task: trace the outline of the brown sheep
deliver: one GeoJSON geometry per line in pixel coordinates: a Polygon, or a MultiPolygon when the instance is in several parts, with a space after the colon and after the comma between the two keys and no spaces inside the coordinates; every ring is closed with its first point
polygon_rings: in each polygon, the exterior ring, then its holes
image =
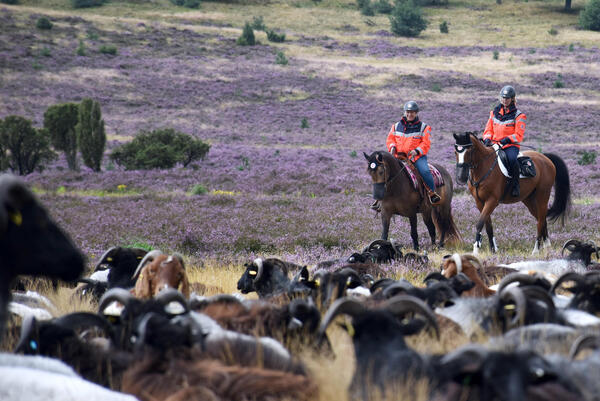
{"type": "Polygon", "coordinates": [[[494,295],[496,292],[488,287],[484,282],[482,278],[482,266],[480,261],[475,256],[467,254],[465,255],[454,254],[444,259],[442,266],[442,273],[446,278],[450,278],[461,272],[470,278],[476,285],[470,290],[463,292],[462,295],[469,297],[488,297],[494,295]]]}
{"type": "Polygon", "coordinates": [[[267,401],[283,399],[305,400],[314,399],[317,393],[317,387],[313,380],[303,375],[257,367],[235,366],[227,366],[223,362],[191,355],[180,357],[168,357],[158,354],[142,360],[124,373],[121,391],[134,395],[143,401],[169,401],[244,400],[267,401]]]}
{"type": "Polygon", "coordinates": [[[151,251],[141,262],[133,276],[137,278],[132,294],[138,298],[145,299],[151,298],[166,288],[172,288],[180,290],[184,297],[189,298],[190,292],[190,286],[182,256],[178,254],[168,255],[155,251],[151,251]]]}

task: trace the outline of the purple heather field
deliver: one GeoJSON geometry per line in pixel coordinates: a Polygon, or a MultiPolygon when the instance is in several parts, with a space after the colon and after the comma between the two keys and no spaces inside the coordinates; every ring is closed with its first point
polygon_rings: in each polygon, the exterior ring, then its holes
{"type": "MultiPolygon", "coordinates": [[[[446,69],[421,68],[369,87],[342,75],[322,73],[327,61],[307,61],[289,56],[289,65],[276,65],[275,54],[287,46],[308,46],[339,57],[367,57],[377,60],[406,57],[424,61],[431,58],[476,57],[491,59],[494,50],[534,66],[557,58],[574,71],[560,74],[543,70],[524,74],[523,81],[514,83],[522,97],[518,105],[529,116],[525,145],[560,155],[569,167],[574,201],[567,225],[551,224],[548,229],[555,248],[546,257],[558,256],[559,245],[571,238],[600,240],[600,158],[586,166],[578,164],[583,151],[598,150],[600,119],[600,80],[585,74],[586,67],[600,65],[600,49],[578,47],[525,48],[489,46],[421,48],[400,45],[382,32],[363,43],[339,42],[331,38],[302,35],[276,47],[267,42],[254,46],[236,46],[235,38],[153,23],[120,23],[119,31],[104,30],[83,17],[51,18],[56,25],[49,32],[34,29],[37,14],[25,17],[0,7],[0,119],[13,114],[25,116],[41,127],[45,108],[56,103],[77,102],[88,96],[100,102],[109,140],[101,174],[84,168],[79,172],[69,172],[62,158],[42,172],[24,177],[58,220],[92,261],[112,245],[145,244],[167,250],[177,250],[196,258],[222,258],[233,261],[245,260],[257,254],[277,254],[296,262],[311,263],[352,253],[380,235],[381,223],[369,209],[371,185],[362,153],[383,149],[388,128],[401,117],[402,103],[415,95],[422,106],[421,119],[433,127],[433,144],[429,159],[441,164],[454,175],[453,132],[482,130],[500,86],[497,81],[446,69]],[[161,127],[171,127],[212,143],[207,158],[188,169],[125,171],[109,163],[108,155],[123,138],[161,127]],[[86,39],[87,56],[78,56],[75,51],[81,38],[93,30],[96,39],[86,39]],[[101,54],[97,49],[104,44],[113,44],[119,49],[116,55],[101,54]],[[210,191],[202,195],[191,195],[191,189],[200,183],[210,191]],[[376,96],[379,89],[397,98],[376,96]],[[309,127],[301,128],[301,120],[305,118],[309,127]],[[564,88],[556,88],[555,81],[561,81],[564,88]]],[[[535,222],[522,205],[501,206],[493,216],[499,246],[507,252],[492,257],[497,261],[512,261],[519,255],[529,255],[535,236],[535,222]]],[[[465,239],[471,243],[478,210],[463,186],[455,184],[454,217],[465,239]]],[[[355,78],[392,73],[385,64],[341,64],[338,68],[351,69],[355,78]]],[[[398,217],[392,223],[391,237],[407,247],[410,243],[408,220],[398,217]]],[[[419,223],[420,243],[430,245],[423,223],[419,223]]]]}

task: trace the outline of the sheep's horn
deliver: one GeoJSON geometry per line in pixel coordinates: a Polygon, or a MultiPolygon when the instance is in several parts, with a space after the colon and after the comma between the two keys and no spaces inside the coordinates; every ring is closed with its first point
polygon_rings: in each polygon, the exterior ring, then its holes
{"type": "Polygon", "coordinates": [[[551,288],[550,287],[549,293],[553,295],[558,288],[565,282],[572,281],[576,282],[578,284],[585,282],[585,278],[581,275],[575,272],[567,272],[563,274],[562,274],[554,283],[551,288]]]}
{"type": "Polygon", "coordinates": [[[517,282],[521,285],[534,285],[540,280],[539,276],[534,276],[524,273],[511,273],[502,279],[498,286],[497,292],[499,293],[510,284],[517,282]]]}
{"type": "Polygon", "coordinates": [[[441,358],[440,363],[444,368],[453,368],[450,370],[459,373],[475,372],[479,370],[488,353],[488,351],[480,345],[473,344],[469,344],[447,354],[441,358]]]}
{"type": "Polygon", "coordinates": [[[561,250],[561,256],[563,256],[565,248],[566,249],[570,249],[568,250],[572,251],[571,247],[572,245],[577,246],[581,245],[581,241],[580,241],[576,239],[571,239],[567,241],[566,241],[563,246],[561,250]]]}
{"type": "Polygon", "coordinates": [[[514,301],[516,313],[509,323],[509,328],[516,327],[524,322],[526,314],[526,300],[525,295],[522,289],[518,287],[509,287],[504,289],[499,298],[502,301],[514,301]]]}
{"type": "Polygon", "coordinates": [[[398,281],[388,286],[382,291],[382,295],[387,299],[392,297],[400,293],[408,291],[414,288],[415,287],[411,284],[407,282],[402,281],[398,281]]]}
{"type": "Polygon", "coordinates": [[[99,313],[103,313],[104,309],[111,303],[114,301],[117,301],[126,306],[130,301],[130,300],[134,299],[133,295],[128,291],[122,288],[118,288],[113,288],[104,293],[100,300],[98,309],[99,313]]]}
{"type": "Polygon", "coordinates": [[[569,359],[574,360],[581,351],[585,349],[596,349],[600,347],[600,339],[597,335],[587,334],[579,337],[575,340],[571,347],[569,354],[569,359]]]}
{"type": "Polygon", "coordinates": [[[33,331],[37,329],[37,319],[33,315],[29,315],[25,317],[22,323],[19,340],[17,344],[14,349],[14,353],[24,352],[29,341],[33,331]]]}
{"type": "Polygon", "coordinates": [[[548,313],[545,320],[547,322],[554,321],[556,314],[556,308],[552,299],[547,291],[538,286],[531,286],[527,287],[523,287],[523,292],[527,298],[536,299],[534,300],[540,301],[547,305],[547,309],[548,313]]]}
{"type": "Polygon", "coordinates": [[[403,315],[409,312],[413,312],[422,314],[433,328],[438,340],[440,337],[440,332],[436,317],[428,306],[421,300],[413,296],[407,295],[397,295],[387,300],[382,304],[381,308],[386,309],[395,315],[403,315]]]}
{"type": "Polygon", "coordinates": [[[448,279],[439,272],[438,271],[434,271],[434,272],[429,273],[423,280],[424,283],[428,281],[428,280],[447,281],[448,279]]]}
{"type": "Polygon", "coordinates": [[[177,259],[180,263],[183,269],[185,270],[185,263],[182,255],[181,254],[176,252],[177,253],[173,253],[172,256],[177,259]]]}
{"type": "Polygon", "coordinates": [[[590,245],[593,247],[596,254],[597,259],[599,259],[600,261],[600,249],[595,243],[593,240],[590,240],[590,245]]]}
{"type": "Polygon", "coordinates": [[[99,281],[85,277],[81,278],[79,278],[75,281],[78,283],[93,284],[91,285],[101,282],[99,281]]]}
{"type": "Polygon", "coordinates": [[[105,263],[106,263],[107,259],[113,255],[120,247],[114,246],[109,249],[101,256],[99,260],[96,264],[94,268],[94,272],[100,270],[100,266],[105,263]]]}
{"type": "Polygon", "coordinates": [[[476,257],[474,255],[468,254],[466,254],[462,256],[466,259],[465,260],[472,262],[478,270],[482,270],[483,268],[481,261],[476,257]]]}
{"type": "Polygon", "coordinates": [[[383,278],[374,282],[370,289],[372,295],[374,293],[381,288],[385,288],[390,285],[393,285],[396,281],[392,279],[388,278],[383,278]]]}
{"type": "Polygon", "coordinates": [[[185,313],[189,312],[189,307],[188,303],[186,299],[181,292],[172,288],[168,288],[159,292],[154,298],[158,301],[165,306],[172,302],[176,302],[182,305],[185,311],[185,313]]]}
{"type": "Polygon", "coordinates": [[[392,241],[390,241],[391,246],[395,253],[395,255],[394,259],[397,259],[402,257],[402,253],[400,249],[399,249],[397,244],[396,244],[392,241]]]}
{"type": "Polygon", "coordinates": [[[162,254],[163,254],[163,252],[159,250],[152,250],[145,255],[138,265],[135,271],[132,276],[132,279],[137,280],[138,277],[142,269],[147,263],[152,261],[158,256],[162,254]]]}
{"type": "Polygon", "coordinates": [[[391,242],[386,240],[378,239],[373,241],[362,251],[365,252],[370,250],[377,245],[386,245],[391,244],[391,242]]]}
{"type": "Polygon", "coordinates": [[[334,319],[340,314],[347,314],[351,316],[355,316],[362,313],[366,311],[366,307],[358,300],[347,297],[343,297],[338,299],[332,303],[331,307],[327,311],[321,322],[318,332],[318,336],[320,337],[324,336],[327,328],[334,319]]]}
{"type": "Polygon", "coordinates": [[[265,262],[262,258],[258,258],[253,261],[253,264],[257,266],[257,273],[253,280],[254,282],[258,282],[262,276],[264,272],[264,262],[265,262]]]}
{"type": "Polygon", "coordinates": [[[114,344],[117,343],[112,325],[103,317],[97,314],[86,312],[77,312],[62,316],[54,320],[54,323],[60,326],[75,330],[82,327],[89,327],[91,326],[100,328],[110,337],[114,344]]]}

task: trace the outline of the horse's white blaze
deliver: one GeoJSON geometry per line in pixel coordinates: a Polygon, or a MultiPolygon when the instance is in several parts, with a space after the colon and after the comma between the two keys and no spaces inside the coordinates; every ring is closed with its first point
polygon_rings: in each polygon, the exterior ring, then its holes
{"type": "Polygon", "coordinates": [[[464,150],[462,151],[457,151],[458,159],[458,163],[464,163],[465,155],[466,152],[464,150]]]}

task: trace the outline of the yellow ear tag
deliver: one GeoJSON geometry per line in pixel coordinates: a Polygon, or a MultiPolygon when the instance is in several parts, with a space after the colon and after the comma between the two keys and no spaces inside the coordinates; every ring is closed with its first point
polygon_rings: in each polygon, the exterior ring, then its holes
{"type": "Polygon", "coordinates": [[[346,322],[346,329],[348,333],[351,337],[354,337],[355,333],[355,331],[352,324],[350,322],[346,322]]]}
{"type": "Polygon", "coordinates": [[[320,280],[318,279],[313,282],[315,282],[315,286],[318,287],[320,286],[320,280]]]}
{"type": "Polygon", "coordinates": [[[108,257],[107,260],[108,262],[112,262],[113,260],[113,258],[112,257],[108,257]]]}
{"type": "Polygon", "coordinates": [[[509,310],[513,310],[515,309],[515,305],[513,304],[508,304],[504,306],[504,309],[509,310]]]}
{"type": "Polygon", "coordinates": [[[257,275],[257,271],[250,270],[249,272],[248,270],[248,274],[252,276],[253,276],[257,275]]]}
{"type": "Polygon", "coordinates": [[[143,279],[143,274],[140,274],[138,278],[139,279],[143,279]]]}
{"type": "Polygon", "coordinates": [[[9,217],[12,222],[17,226],[20,226],[22,223],[22,219],[23,221],[22,214],[19,212],[21,211],[17,211],[13,213],[9,213],[9,217]]]}
{"type": "Polygon", "coordinates": [[[351,284],[352,280],[352,278],[350,277],[348,277],[346,282],[346,286],[347,285],[351,284]]]}

